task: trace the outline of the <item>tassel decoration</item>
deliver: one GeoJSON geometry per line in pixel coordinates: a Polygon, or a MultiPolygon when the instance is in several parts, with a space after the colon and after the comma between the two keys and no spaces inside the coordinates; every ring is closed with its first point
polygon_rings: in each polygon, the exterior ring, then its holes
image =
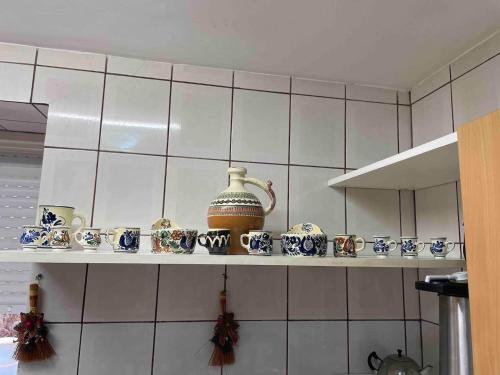
{"type": "Polygon", "coordinates": [[[226,304],[227,300],[226,295],[226,291],[222,291],[220,294],[220,303],[222,312],[218,317],[214,330],[214,335],[211,340],[214,345],[214,349],[211,357],[209,363],[210,366],[222,366],[227,364],[231,364],[235,362],[234,345],[236,345],[238,341],[238,336],[237,329],[239,328],[239,324],[234,319],[234,313],[230,313],[226,312],[226,304]]]}

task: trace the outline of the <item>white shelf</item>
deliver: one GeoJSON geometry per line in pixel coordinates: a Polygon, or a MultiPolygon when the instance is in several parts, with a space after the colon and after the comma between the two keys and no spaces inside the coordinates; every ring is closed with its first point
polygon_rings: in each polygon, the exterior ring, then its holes
{"type": "Polygon", "coordinates": [[[342,267],[381,267],[404,268],[456,268],[465,267],[465,261],[458,259],[447,259],[437,260],[433,258],[424,258],[408,259],[400,257],[391,257],[384,259],[374,257],[336,258],[332,256],[322,257],[301,257],[283,256],[279,254],[271,256],[256,256],[244,255],[224,256],[197,254],[186,255],[170,254],[156,254],[141,252],[134,254],[106,252],[90,253],[71,250],[64,252],[41,251],[29,252],[6,250],[8,251],[0,251],[0,262],[56,263],[67,264],[172,264],[199,265],[239,265],[284,266],[319,266],[342,267]]]}
{"type": "Polygon", "coordinates": [[[447,183],[459,180],[458,145],[456,132],[445,136],[390,157],[335,178],[329,179],[328,186],[335,187],[373,188],[386,189],[404,189],[415,190],[447,183]]]}

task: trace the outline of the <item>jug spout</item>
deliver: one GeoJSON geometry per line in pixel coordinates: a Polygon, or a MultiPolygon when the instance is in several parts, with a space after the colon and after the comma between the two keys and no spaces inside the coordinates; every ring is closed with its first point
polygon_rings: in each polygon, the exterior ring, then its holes
{"type": "Polygon", "coordinates": [[[425,367],[418,373],[421,375],[432,375],[432,369],[433,367],[429,365],[425,367]]]}

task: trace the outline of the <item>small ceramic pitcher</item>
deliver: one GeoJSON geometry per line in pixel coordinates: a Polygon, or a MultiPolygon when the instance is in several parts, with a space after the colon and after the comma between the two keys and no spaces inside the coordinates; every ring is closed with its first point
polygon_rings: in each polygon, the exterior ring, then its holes
{"type": "Polygon", "coordinates": [[[19,241],[24,251],[34,251],[37,247],[41,245],[42,241],[42,232],[43,228],[41,226],[29,225],[23,225],[23,232],[20,237],[19,241]]]}
{"type": "Polygon", "coordinates": [[[409,237],[401,237],[401,254],[403,257],[412,258],[416,257],[420,252],[424,250],[425,246],[425,243],[418,241],[418,237],[407,236],[409,237]]]}
{"type": "Polygon", "coordinates": [[[101,239],[100,235],[102,230],[98,228],[83,228],[81,232],[76,232],[74,235],[75,240],[84,248],[84,252],[96,252],[101,243],[101,239]]]}
{"type": "Polygon", "coordinates": [[[240,242],[242,247],[246,248],[250,255],[264,255],[271,256],[273,251],[273,246],[272,233],[264,231],[250,231],[249,234],[242,234],[240,238],[240,242]],[[247,243],[245,245],[245,239],[247,243]]]}
{"type": "Polygon", "coordinates": [[[140,228],[128,227],[118,227],[113,229],[108,229],[106,232],[106,240],[113,248],[114,252],[136,253],[139,249],[140,239],[140,228]]]}
{"type": "Polygon", "coordinates": [[[337,234],[334,238],[334,257],[356,257],[358,252],[364,250],[365,246],[365,242],[364,238],[357,236],[353,234],[337,234]],[[359,246],[355,245],[359,244],[359,246]]]}
{"type": "Polygon", "coordinates": [[[396,241],[392,240],[390,240],[390,236],[384,235],[377,235],[372,237],[374,237],[374,239],[373,250],[377,256],[378,257],[382,258],[386,258],[390,252],[392,252],[396,250],[398,245],[396,241]]]}
{"type": "Polygon", "coordinates": [[[444,259],[448,253],[449,253],[455,249],[455,243],[451,241],[446,241],[446,237],[436,237],[434,238],[430,238],[431,241],[430,250],[436,259],[444,259]]]}

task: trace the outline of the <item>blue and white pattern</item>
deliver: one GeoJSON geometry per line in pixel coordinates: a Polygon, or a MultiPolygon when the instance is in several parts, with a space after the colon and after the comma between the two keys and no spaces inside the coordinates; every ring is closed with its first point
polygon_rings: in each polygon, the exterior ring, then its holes
{"type": "Polygon", "coordinates": [[[439,255],[444,253],[445,245],[446,244],[442,241],[436,240],[431,243],[430,249],[431,253],[436,254],[434,255],[439,255]]]}
{"type": "Polygon", "coordinates": [[[126,230],[120,235],[119,242],[120,249],[129,252],[137,252],[139,248],[140,237],[140,233],[137,231],[126,230]]]}
{"type": "Polygon", "coordinates": [[[24,232],[23,233],[20,238],[20,244],[24,246],[35,246],[35,242],[39,239],[41,235],[40,231],[33,229],[29,229],[24,232]]]}
{"type": "Polygon", "coordinates": [[[281,235],[281,244],[283,255],[289,255],[296,256],[300,255],[305,256],[325,256],[327,251],[327,238],[325,234],[299,235],[289,233],[281,235]]]}
{"type": "Polygon", "coordinates": [[[273,242],[271,237],[269,233],[263,232],[264,233],[254,234],[250,236],[249,245],[249,253],[257,255],[271,255],[273,250],[273,242]]]}
{"type": "Polygon", "coordinates": [[[406,240],[403,240],[401,246],[401,251],[403,254],[408,253],[415,253],[417,248],[416,244],[410,239],[406,240]]]}
{"type": "Polygon", "coordinates": [[[56,213],[51,212],[49,208],[43,208],[43,212],[40,220],[40,224],[43,228],[41,234],[43,240],[41,246],[49,246],[48,238],[48,234],[49,234],[53,226],[61,226],[66,225],[66,220],[61,217],[57,217],[56,213]]]}
{"type": "Polygon", "coordinates": [[[389,245],[382,239],[376,239],[373,245],[373,249],[375,253],[380,254],[385,254],[389,252],[389,245]]]}

